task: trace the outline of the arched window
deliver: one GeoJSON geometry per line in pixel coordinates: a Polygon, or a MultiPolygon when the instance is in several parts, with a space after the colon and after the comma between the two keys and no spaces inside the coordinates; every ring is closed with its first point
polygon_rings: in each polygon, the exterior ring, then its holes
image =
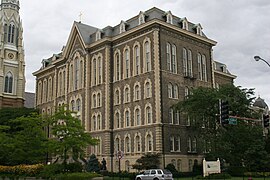
{"type": "Polygon", "coordinates": [[[79,80],[80,74],[80,60],[76,58],[75,61],[75,90],[77,90],[79,85],[79,81],[81,80],[79,80]]]}
{"type": "Polygon", "coordinates": [[[120,91],[121,90],[117,89],[115,91],[115,105],[119,105],[120,103],[120,91]]]}
{"type": "Polygon", "coordinates": [[[176,46],[174,45],[172,45],[172,71],[173,73],[177,73],[177,67],[176,52],[176,46]]]}
{"type": "Polygon", "coordinates": [[[7,39],[8,35],[8,25],[6,23],[4,26],[4,42],[7,42],[8,37],[7,39]]]}
{"type": "Polygon", "coordinates": [[[119,53],[116,53],[115,58],[115,79],[116,81],[120,80],[121,76],[121,66],[120,57],[119,53]]]}
{"type": "Polygon", "coordinates": [[[47,102],[47,88],[48,88],[47,84],[47,80],[45,79],[43,83],[43,102],[47,102]]]}
{"type": "Polygon", "coordinates": [[[116,128],[120,128],[121,126],[120,116],[119,112],[116,112],[115,117],[116,128]]]}
{"type": "Polygon", "coordinates": [[[166,51],[167,65],[167,70],[170,71],[172,70],[171,57],[171,45],[172,44],[168,43],[166,45],[166,51]]]}
{"type": "Polygon", "coordinates": [[[58,79],[58,96],[62,95],[62,72],[59,72],[58,79]]]}
{"type": "Polygon", "coordinates": [[[97,106],[97,97],[95,93],[93,95],[93,108],[96,108],[97,106]]]}
{"type": "Polygon", "coordinates": [[[8,36],[8,42],[10,43],[14,43],[15,30],[15,26],[12,24],[9,25],[8,36]]]}
{"type": "Polygon", "coordinates": [[[189,88],[187,87],[185,87],[184,92],[184,98],[187,99],[189,95],[189,88]]]}
{"type": "Polygon", "coordinates": [[[97,85],[97,60],[95,59],[93,59],[92,64],[93,71],[92,74],[93,76],[92,81],[92,85],[97,85]]]}
{"type": "Polygon", "coordinates": [[[127,109],[125,112],[125,123],[126,127],[129,127],[131,125],[130,122],[130,113],[127,109]]]}
{"type": "Polygon", "coordinates": [[[130,58],[129,51],[130,50],[126,49],[124,54],[125,58],[125,77],[128,78],[130,77],[130,58]]]}
{"type": "Polygon", "coordinates": [[[145,51],[145,72],[147,72],[151,71],[151,63],[150,48],[150,44],[147,40],[147,43],[146,41],[144,45],[145,51]]]}
{"type": "Polygon", "coordinates": [[[135,101],[140,100],[140,87],[137,83],[137,85],[135,85],[134,90],[135,95],[134,93],[134,99],[135,101]]]}
{"type": "Polygon", "coordinates": [[[144,121],[148,124],[151,124],[152,122],[152,108],[149,106],[147,106],[145,110],[145,114],[146,120],[144,121]]]}
{"type": "Polygon", "coordinates": [[[69,82],[70,86],[70,91],[74,90],[73,89],[73,82],[74,84],[73,79],[73,65],[70,65],[70,84],[69,82]]]}
{"type": "Polygon", "coordinates": [[[149,152],[153,151],[153,142],[152,137],[149,133],[146,137],[146,151],[149,152]]]}
{"type": "Polygon", "coordinates": [[[97,130],[101,130],[101,116],[100,113],[97,117],[97,130]]]}
{"type": "Polygon", "coordinates": [[[146,80],[145,84],[144,97],[145,98],[150,98],[152,95],[151,81],[149,80],[150,79],[146,80]]]}
{"type": "Polygon", "coordinates": [[[141,139],[139,135],[136,135],[135,138],[135,150],[136,152],[140,152],[141,150],[141,139]]]}
{"type": "Polygon", "coordinates": [[[115,149],[117,151],[115,152],[120,151],[120,138],[118,136],[115,140],[115,149]]]}
{"type": "Polygon", "coordinates": [[[187,63],[188,60],[187,55],[187,51],[184,47],[183,49],[183,68],[184,76],[188,76],[188,61],[187,63]]]}
{"type": "Polygon", "coordinates": [[[206,71],[207,73],[206,68],[206,59],[205,55],[202,55],[202,77],[205,82],[207,82],[207,74],[206,71]]]}
{"type": "Polygon", "coordinates": [[[175,85],[173,87],[173,98],[178,99],[178,87],[179,86],[175,85]]]}
{"type": "Polygon", "coordinates": [[[8,72],[5,77],[5,85],[4,92],[8,93],[12,93],[13,91],[13,76],[11,72],[8,72]]]}
{"type": "Polygon", "coordinates": [[[126,103],[130,102],[130,89],[127,85],[124,90],[124,102],[126,103]]]}
{"type": "Polygon", "coordinates": [[[169,83],[168,86],[168,96],[169,98],[173,98],[173,95],[172,97],[173,93],[173,88],[171,83],[169,83]]]}
{"type": "Polygon", "coordinates": [[[181,159],[178,159],[177,162],[177,169],[180,173],[182,170],[182,163],[181,159]]]}
{"type": "Polygon", "coordinates": [[[192,60],[192,54],[191,50],[188,50],[188,75],[191,77],[193,77],[193,72],[192,63],[193,65],[192,60]]]}
{"type": "Polygon", "coordinates": [[[192,141],[192,150],[191,148],[192,152],[196,152],[197,150],[197,139],[194,137],[192,141]]]}
{"type": "Polygon", "coordinates": [[[140,74],[140,52],[139,47],[137,44],[134,48],[134,53],[135,61],[134,59],[135,63],[135,70],[134,75],[136,75],[140,74]]]}
{"type": "Polygon", "coordinates": [[[100,91],[97,95],[97,107],[101,107],[101,94],[100,91]]]}
{"type": "Polygon", "coordinates": [[[170,108],[169,111],[169,124],[173,124],[174,115],[174,111],[173,108],[170,108]]]}
{"type": "Polygon", "coordinates": [[[192,150],[192,144],[191,139],[192,138],[188,137],[187,146],[188,144],[188,152],[191,152],[192,150]]]}
{"type": "Polygon", "coordinates": [[[78,113],[79,111],[80,113],[81,107],[81,100],[79,99],[77,99],[76,104],[78,113]]]}
{"type": "Polygon", "coordinates": [[[131,152],[130,149],[130,140],[129,136],[126,136],[125,141],[125,151],[126,153],[130,153],[131,152]]]}
{"type": "Polygon", "coordinates": [[[101,84],[102,82],[102,62],[101,57],[98,57],[98,84],[101,84]]]}
{"type": "Polygon", "coordinates": [[[75,111],[75,101],[73,99],[71,102],[71,111],[75,112],[73,111],[75,111]]]}
{"type": "Polygon", "coordinates": [[[198,64],[198,72],[199,80],[203,80],[202,69],[202,57],[200,53],[199,52],[197,56],[198,64]]]}
{"type": "Polygon", "coordinates": [[[136,121],[136,125],[138,126],[141,125],[141,116],[140,109],[138,108],[135,109],[135,115],[134,113],[135,117],[134,117],[136,121]]]}
{"type": "Polygon", "coordinates": [[[93,117],[93,128],[91,129],[96,130],[97,128],[97,119],[95,115],[93,117]]]}

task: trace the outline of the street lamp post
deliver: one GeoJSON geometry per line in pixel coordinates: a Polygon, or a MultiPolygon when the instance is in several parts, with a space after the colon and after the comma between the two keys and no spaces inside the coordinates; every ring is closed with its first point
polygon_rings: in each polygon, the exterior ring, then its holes
{"type": "Polygon", "coordinates": [[[264,61],[270,68],[270,65],[267,61],[263,59],[259,56],[254,56],[255,61],[263,60],[261,61],[264,61]]]}

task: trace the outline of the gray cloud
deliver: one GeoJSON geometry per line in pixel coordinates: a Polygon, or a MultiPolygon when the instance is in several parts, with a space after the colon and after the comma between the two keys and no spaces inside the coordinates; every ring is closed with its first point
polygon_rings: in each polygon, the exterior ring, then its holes
{"type": "Polygon", "coordinates": [[[30,0],[21,0],[21,17],[23,21],[24,31],[24,38],[26,54],[26,75],[27,79],[26,90],[34,92],[35,79],[31,74],[40,68],[42,59],[50,57],[54,53],[58,53],[67,41],[73,21],[79,21],[79,13],[83,12],[82,22],[99,28],[103,28],[109,25],[114,26],[118,24],[121,20],[126,20],[136,15],[141,11],[144,11],[154,6],[162,9],[165,11],[171,10],[172,13],[180,17],[187,17],[188,20],[194,23],[201,23],[204,33],[210,38],[219,42],[214,49],[214,58],[219,61],[226,63],[230,71],[234,74],[238,76],[235,83],[244,87],[252,87],[256,88],[256,92],[270,104],[270,94],[269,90],[270,86],[267,82],[270,72],[269,66],[262,62],[254,62],[253,55],[259,55],[270,62],[270,25],[269,21],[270,13],[270,0],[228,0],[224,1],[216,0],[191,0],[187,1],[181,0],[147,0],[143,1],[133,0],[117,0],[113,1],[107,0],[92,1],[86,0],[40,0],[36,1],[30,0]]]}

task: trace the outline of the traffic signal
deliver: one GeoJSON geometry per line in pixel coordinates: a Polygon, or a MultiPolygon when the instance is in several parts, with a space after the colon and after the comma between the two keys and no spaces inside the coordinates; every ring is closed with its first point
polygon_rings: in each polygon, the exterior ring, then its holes
{"type": "Polygon", "coordinates": [[[269,127],[269,115],[265,115],[264,113],[263,118],[263,126],[266,127],[264,128],[269,127]]]}
{"type": "Polygon", "coordinates": [[[228,101],[224,100],[221,100],[220,105],[220,114],[221,124],[229,124],[229,105],[228,101]]]}

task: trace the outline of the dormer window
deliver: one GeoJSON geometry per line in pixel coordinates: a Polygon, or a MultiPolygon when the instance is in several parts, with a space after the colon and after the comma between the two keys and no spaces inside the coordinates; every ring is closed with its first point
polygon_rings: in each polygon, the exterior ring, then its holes
{"type": "Polygon", "coordinates": [[[195,25],[196,34],[202,36],[202,28],[200,24],[196,24],[198,25],[195,25]]]}
{"type": "Polygon", "coordinates": [[[101,38],[101,31],[99,29],[96,33],[96,41],[100,40],[101,38]]]}
{"type": "Polygon", "coordinates": [[[172,24],[173,24],[173,19],[171,11],[168,11],[166,14],[166,22],[172,24]]]}
{"type": "Polygon", "coordinates": [[[139,25],[143,24],[144,22],[145,24],[145,13],[141,11],[139,15],[139,25]]]}
{"type": "Polygon", "coordinates": [[[221,68],[222,72],[227,73],[227,70],[226,65],[222,65],[221,68]]]}
{"type": "Polygon", "coordinates": [[[187,30],[188,30],[188,22],[186,18],[182,18],[184,19],[181,19],[182,29],[187,30]]]}
{"type": "Polygon", "coordinates": [[[126,23],[123,21],[121,21],[120,26],[120,34],[126,31],[126,23]]]}

